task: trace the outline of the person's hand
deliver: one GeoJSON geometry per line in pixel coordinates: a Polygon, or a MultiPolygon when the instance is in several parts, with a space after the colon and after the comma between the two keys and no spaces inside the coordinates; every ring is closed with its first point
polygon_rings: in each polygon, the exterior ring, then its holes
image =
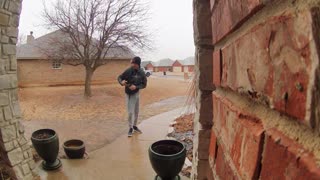
{"type": "Polygon", "coordinates": [[[132,90],[132,91],[137,89],[138,88],[134,85],[132,85],[128,88],[131,90],[132,90]]]}
{"type": "Polygon", "coordinates": [[[124,86],[128,85],[127,84],[127,82],[128,81],[125,80],[121,81],[121,85],[124,86]]]}

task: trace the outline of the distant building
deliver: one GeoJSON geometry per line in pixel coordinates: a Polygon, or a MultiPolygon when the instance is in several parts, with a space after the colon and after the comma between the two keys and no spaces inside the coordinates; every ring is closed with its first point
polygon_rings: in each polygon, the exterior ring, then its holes
{"type": "Polygon", "coordinates": [[[144,61],[141,63],[141,67],[143,67],[147,70],[154,70],[154,66],[152,61],[144,61]]]}
{"type": "Polygon", "coordinates": [[[180,61],[178,60],[176,60],[173,64],[172,66],[173,70],[173,72],[183,72],[183,67],[180,61]]]}
{"type": "Polygon", "coordinates": [[[182,72],[194,72],[195,62],[195,58],[193,57],[189,57],[185,59],[181,61],[180,61],[182,65],[182,72]]]}
{"type": "Polygon", "coordinates": [[[172,68],[173,68],[173,72],[194,72],[194,70],[195,62],[194,57],[189,57],[183,60],[177,60],[173,63],[172,68]]]}
{"type": "Polygon", "coordinates": [[[173,71],[173,67],[172,66],[174,62],[173,60],[169,59],[163,59],[159,61],[154,63],[154,72],[171,72],[173,71]]]}
{"type": "MultiPolygon", "coordinates": [[[[27,43],[17,47],[18,75],[19,87],[34,86],[51,86],[84,84],[85,76],[85,67],[82,65],[74,66],[51,60],[50,61],[40,48],[54,48],[50,41],[55,38],[68,38],[68,35],[58,30],[35,39],[32,33],[27,37],[27,43]]],[[[105,59],[106,65],[101,66],[94,72],[92,82],[94,84],[101,84],[115,82],[118,75],[124,71],[130,64],[130,61],[134,56],[133,52],[127,47],[123,47],[119,48],[110,49],[105,59]]]]}

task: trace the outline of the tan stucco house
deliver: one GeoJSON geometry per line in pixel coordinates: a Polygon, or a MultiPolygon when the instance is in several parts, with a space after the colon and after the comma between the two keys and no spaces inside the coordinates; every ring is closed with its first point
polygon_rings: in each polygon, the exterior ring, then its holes
{"type": "MultiPolygon", "coordinates": [[[[50,40],[56,38],[67,38],[67,35],[58,30],[35,39],[32,32],[28,35],[26,44],[19,45],[17,48],[18,74],[19,87],[42,86],[51,86],[74,85],[79,85],[84,84],[85,74],[85,69],[83,65],[75,66],[70,65],[51,60],[42,51],[43,48],[52,48],[51,45],[50,40]]],[[[133,52],[127,47],[120,48],[116,48],[110,49],[105,59],[107,63],[97,69],[94,73],[92,83],[97,84],[115,83],[117,76],[129,66],[130,59],[134,56],[133,52]]]]}

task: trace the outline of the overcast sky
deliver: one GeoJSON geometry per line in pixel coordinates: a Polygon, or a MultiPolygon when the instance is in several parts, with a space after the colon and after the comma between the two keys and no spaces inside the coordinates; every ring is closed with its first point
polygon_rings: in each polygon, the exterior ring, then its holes
{"type": "MultiPolygon", "coordinates": [[[[179,59],[183,59],[190,56],[194,56],[193,32],[192,25],[192,0],[144,0],[150,2],[150,21],[148,26],[151,32],[154,32],[154,44],[155,48],[152,52],[148,52],[143,54],[138,54],[145,60],[157,61],[164,58],[179,59]]],[[[33,31],[36,38],[49,32],[43,25],[41,14],[43,7],[42,0],[24,0],[20,22],[20,34],[24,35],[28,35],[30,31],[33,31]]]]}

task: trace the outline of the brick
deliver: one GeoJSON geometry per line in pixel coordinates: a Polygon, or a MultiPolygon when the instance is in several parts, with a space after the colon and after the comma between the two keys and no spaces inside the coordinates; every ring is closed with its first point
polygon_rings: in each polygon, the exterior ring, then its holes
{"type": "Polygon", "coordinates": [[[214,87],[212,83],[213,82],[212,77],[213,79],[213,70],[212,72],[213,67],[212,54],[213,50],[211,49],[198,48],[198,60],[200,77],[199,78],[199,88],[202,90],[206,90],[210,91],[214,90],[214,87]]]}
{"type": "Polygon", "coordinates": [[[197,173],[197,178],[195,179],[202,180],[206,180],[207,178],[207,173],[209,169],[209,164],[207,160],[200,160],[199,162],[198,160],[197,173]]]}
{"type": "Polygon", "coordinates": [[[242,115],[240,110],[235,111],[234,109],[230,109],[229,104],[226,104],[220,99],[214,95],[214,108],[216,108],[214,111],[214,128],[218,134],[217,135],[222,139],[221,145],[230,156],[240,176],[244,179],[257,179],[259,174],[259,166],[258,162],[260,162],[263,147],[264,131],[263,127],[260,121],[254,117],[250,117],[242,115]]]}
{"type": "Polygon", "coordinates": [[[10,122],[6,122],[0,121],[0,127],[9,126],[10,124],[10,122]]]}
{"type": "Polygon", "coordinates": [[[0,106],[5,106],[9,104],[9,97],[7,93],[0,93],[0,106]]]}
{"type": "Polygon", "coordinates": [[[28,150],[30,149],[30,145],[28,144],[26,144],[21,147],[23,151],[28,150]]]}
{"type": "Polygon", "coordinates": [[[18,37],[19,30],[17,29],[19,28],[13,27],[8,27],[6,31],[6,35],[12,37],[16,37],[14,38],[18,37]]]}
{"type": "Polygon", "coordinates": [[[19,25],[20,16],[18,15],[12,15],[10,18],[10,25],[13,27],[18,27],[19,25]]]}
{"type": "Polygon", "coordinates": [[[9,106],[5,106],[7,107],[4,107],[4,116],[5,120],[10,121],[8,120],[12,120],[12,117],[13,119],[11,108],[9,106]]]}
{"type": "Polygon", "coordinates": [[[314,62],[319,61],[314,53],[318,52],[312,48],[315,37],[313,34],[313,19],[310,11],[305,10],[297,13],[286,12],[280,16],[276,16],[269,19],[253,28],[233,43],[229,45],[222,50],[223,58],[223,66],[222,85],[236,91],[249,92],[253,99],[261,100],[272,108],[308,124],[311,120],[308,111],[312,110],[311,102],[307,103],[307,99],[312,97],[312,91],[308,90],[314,82],[310,81],[315,77],[313,69],[317,68],[314,62]]]}
{"type": "MultiPolygon", "coordinates": [[[[313,97],[311,101],[311,108],[312,106],[311,113],[310,117],[311,115],[310,123],[312,128],[316,129],[320,129],[320,125],[319,121],[320,117],[320,105],[319,107],[320,101],[320,68],[318,68],[315,72],[315,78],[314,83],[315,81],[312,91],[313,97]]],[[[318,7],[311,8],[311,10],[313,19],[320,19],[320,12],[319,7],[318,7]]],[[[314,33],[316,35],[320,34],[320,24],[318,20],[318,23],[314,23],[314,29],[313,27],[314,33]]],[[[320,42],[319,38],[316,38],[315,40],[317,47],[318,51],[320,48],[320,42]]]]}
{"type": "Polygon", "coordinates": [[[10,1],[5,1],[4,7],[6,10],[10,7],[9,6],[10,1]]]}
{"type": "Polygon", "coordinates": [[[231,32],[235,27],[240,25],[242,21],[246,19],[246,18],[262,8],[264,0],[220,0],[218,1],[214,1],[215,4],[212,11],[212,17],[211,22],[212,20],[213,39],[213,43],[215,44],[216,43],[231,32]]]}
{"type": "Polygon", "coordinates": [[[38,179],[34,177],[32,173],[30,173],[24,177],[24,180],[31,180],[38,179]]]}
{"type": "Polygon", "coordinates": [[[245,118],[241,118],[241,121],[244,129],[241,131],[237,132],[236,137],[241,137],[241,134],[243,139],[238,142],[240,143],[241,141],[241,146],[234,145],[232,151],[232,155],[236,154],[239,158],[237,163],[235,163],[238,170],[243,179],[258,179],[259,175],[261,158],[262,158],[262,154],[264,139],[264,131],[262,125],[258,123],[254,123],[249,120],[245,118]]]}
{"type": "Polygon", "coordinates": [[[8,43],[9,41],[9,37],[4,35],[2,36],[1,37],[1,43],[8,43]]]}
{"type": "Polygon", "coordinates": [[[211,134],[209,149],[209,161],[211,165],[212,167],[213,165],[215,160],[217,147],[217,138],[214,131],[212,129],[211,134]]]}
{"type": "Polygon", "coordinates": [[[14,147],[18,148],[16,147],[19,147],[19,144],[17,140],[15,140],[13,141],[14,147]]]}
{"type": "Polygon", "coordinates": [[[27,151],[26,150],[23,154],[25,159],[28,159],[29,157],[29,155],[27,151]]]}
{"type": "Polygon", "coordinates": [[[203,128],[207,129],[211,129],[212,125],[213,114],[212,101],[212,91],[201,91],[201,95],[200,108],[199,110],[200,114],[199,121],[203,128]]]}
{"type": "Polygon", "coordinates": [[[4,142],[8,142],[15,139],[16,137],[16,130],[14,125],[9,125],[11,126],[6,126],[1,128],[1,132],[2,138],[4,142]]]}
{"type": "Polygon", "coordinates": [[[201,160],[208,160],[209,156],[209,150],[210,140],[211,130],[200,130],[199,133],[199,137],[198,154],[198,158],[201,160]]]}
{"type": "Polygon", "coordinates": [[[13,150],[14,148],[14,146],[13,142],[6,142],[8,143],[4,143],[4,147],[7,152],[13,150]]]}
{"type": "Polygon", "coordinates": [[[6,55],[15,55],[16,53],[16,46],[15,45],[6,44],[2,45],[3,47],[3,53],[6,55]]]}
{"type": "Polygon", "coordinates": [[[17,38],[10,38],[10,42],[9,40],[10,44],[17,44],[17,38]]]}
{"type": "Polygon", "coordinates": [[[3,123],[5,120],[4,113],[3,109],[0,109],[0,123],[3,123]]]}
{"type": "Polygon", "coordinates": [[[13,56],[10,56],[10,70],[15,70],[13,71],[17,70],[17,60],[15,55],[11,55],[13,56]]]}
{"type": "Polygon", "coordinates": [[[207,179],[205,180],[214,180],[213,172],[212,169],[208,169],[207,175],[207,179]]]}
{"type": "Polygon", "coordinates": [[[25,128],[21,122],[20,120],[17,124],[17,128],[19,133],[22,134],[25,132],[25,128]]]}
{"type": "Polygon", "coordinates": [[[10,89],[10,94],[12,102],[13,101],[18,101],[18,90],[16,89],[12,89],[11,91],[10,89]]]}
{"type": "Polygon", "coordinates": [[[260,180],[269,179],[293,179],[302,180],[306,179],[313,180],[319,179],[320,175],[320,167],[319,169],[316,163],[316,160],[312,154],[306,150],[300,145],[293,140],[284,135],[280,132],[275,129],[271,129],[267,131],[265,141],[265,147],[263,157],[261,173],[260,180]]]}
{"type": "Polygon", "coordinates": [[[14,167],[13,168],[13,169],[15,173],[15,175],[16,175],[18,179],[24,179],[24,178],[22,170],[20,166],[16,166],[14,167]]]}
{"type": "Polygon", "coordinates": [[[2,55],[2,59],[4,70],[5,70],[3,74],[7,74],[7,73],[10,69],[10,63],[8,59],[2,55]]]}
{"type": "Polygon", "coordinates": [[[11,80],[11,79],[9,75],[0,75],[0,89],[7,89],[12,87],[11,80]]]}
{"type": "Polygon", "coordinates": [[[35,169],[36,165],[33,159],[28,162],[28,163],[31,170],[35,169]]]}
{"type": "Polygon", "coordinates": [[[26,144],[27,142],[26,138],[23,136],[19,139],[19,141],[18,142],[20,146],[22,146],[26,144]]]}
{"type": "Polygon", "coordinates": [[[22,7],[22,6],[21,2],[17,1],[10,1],[9,8],[8,10],[13,13],[18,14],[20,14],[22,7]]]}
{"type": "Polygon", "coordinates": [[[24,159],[22,150],[19,148],[18,148],[14,150],[9,152],[8,155],[9,160],[12,166],[16,165],[23,161],[24,159]]]}
{"type": "Polygon", "coordinates": [[[6,62],[3,60],[1,60],[0,63],[0,75],[3,75],[7,73],[6,70],[6,62]]]}
{"type": "Polygon", "coordinates": [[[21,117],[22,116],[21,111],[21,109],[18,101],[13,101],[12,104],[13,109],[13,113],[14,117],[21,117]]]}
{"type": "Polygon", "coordinates": [[[210,19],[211,19],[210,2],[207,0],[203,0],[201,1],[194,1],[194,23],[194,40],[196,45],[212,45],[212,29],[210,19]]]}
{"type": "Polygon", "coordinates": [[[16,88],[17,86],[17,80],[18,82],[16,74],[11,74],[13,75],[0,75],[0,90],[3,89],[7,89],[16,88]]]}
{"type": "Polygon", "coordinates": [[[9,20],[10,16],[6,14],[2,13],[0,13],[0,25],[4,25],[5,26],[9,24],[9,20]]]}
{"type": "Polygon", "coordinates": [[[237,177],[234,173],[230,165],[230,162],[228,162],[223,152],[222,148],[218,148],[216,162],[216,172],[217,176],[221,179],[227,180],[231,180],[238,179],[235,177],[237,177]]]}
{"type": "Polygon", "coordinates": [[[222,70],[221,65],[222,61],[220,53],[222,51],[218,50],[213,52],[213,85],[214,83],[215,87],[217,87],[221,85],[221,78],[222,70]]]}
{"type": "Polygon", "coordinates": [[[6,0],[0,0],[0,7],[3,8],[6,0]]]}
{"type": "Polygon", "coordinates": [[[23,164],[22,166],[23,174],[26,175],[30,173],[31,172],[28,164],[23,164]]]}

